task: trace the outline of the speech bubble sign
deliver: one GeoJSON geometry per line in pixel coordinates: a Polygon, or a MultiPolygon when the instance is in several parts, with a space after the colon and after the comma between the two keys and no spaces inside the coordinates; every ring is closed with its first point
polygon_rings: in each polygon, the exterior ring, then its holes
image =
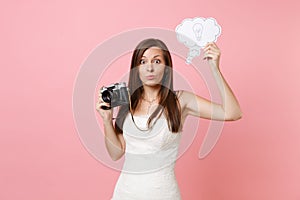
{"type": "Polygon", "coordinates": [[[182,43],[187,47],[189,48],[189,52],[186,59],[186,63],[189,64],[191,63],[193,58],[200,55],[201,52],[201,48],[205,47],[205,45],[209,42],[216,42],[221,33],[221,28],[220,26],[214,18],[207,18],[197,17],[192,19],[190,18],[184,19],[181,24],[180,24],[176,27],[175,32],[176,32],[178,41],[182,43]]]}

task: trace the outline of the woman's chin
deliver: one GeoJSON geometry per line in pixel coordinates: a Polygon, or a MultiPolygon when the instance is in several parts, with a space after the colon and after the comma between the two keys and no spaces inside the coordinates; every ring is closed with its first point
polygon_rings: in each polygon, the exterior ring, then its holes
{"type": "Polygon", "coordinates": [[[147,81],[143,83],[144,86],[153,87],[159,87],[162,85],[158,82],[154,81],[147,81]]]}

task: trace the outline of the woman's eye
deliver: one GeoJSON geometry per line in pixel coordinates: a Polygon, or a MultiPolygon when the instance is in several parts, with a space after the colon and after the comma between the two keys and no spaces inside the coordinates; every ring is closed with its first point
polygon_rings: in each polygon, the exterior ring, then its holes
{"type": "Polygon", "coordinates": [[[145,60],[141,60],[140,63],[141,64],[145,64],[147,62],[145,60]]]}
{"type": "Polygon", "coordinates": [[[155,60],[154,61],[155,64],[160,64],[162,62],[158,59],[157,59],[155,60]]]}

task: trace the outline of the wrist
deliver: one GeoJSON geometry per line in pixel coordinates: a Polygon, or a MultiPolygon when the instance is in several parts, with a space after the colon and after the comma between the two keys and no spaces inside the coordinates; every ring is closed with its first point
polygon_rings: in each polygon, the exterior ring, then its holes
{"type": "Polygon", "coordinates": [[[219,66],[213,65],[212,67],[211,65],[211,70],[214,72],[220,72],[220,70],[219,66]]]}
{"type": "Polygon", "coordinates": [[[103,119],[103,125],[106,126],[112,126],[113,125],[112,120],[113,119],[103,119]]]}

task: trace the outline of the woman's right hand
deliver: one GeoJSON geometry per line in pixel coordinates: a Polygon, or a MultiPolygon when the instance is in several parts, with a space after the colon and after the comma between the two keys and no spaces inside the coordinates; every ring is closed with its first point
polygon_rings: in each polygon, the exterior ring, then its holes
{"type": "MultiPolygon", "coordinates": [[[[102,118],[104,123],[106,122],[110,122],[112,121],[113,113],[113,108],[108,109],[104,109],[100,107],[103,106],[110,107],[110,104],[103,101],[102,99],[101,92],[99,92],[98,100],[96,104],[96,109],[102,118]]],[[[100,90],[101,91],[102,87],[100,90]]]]}

